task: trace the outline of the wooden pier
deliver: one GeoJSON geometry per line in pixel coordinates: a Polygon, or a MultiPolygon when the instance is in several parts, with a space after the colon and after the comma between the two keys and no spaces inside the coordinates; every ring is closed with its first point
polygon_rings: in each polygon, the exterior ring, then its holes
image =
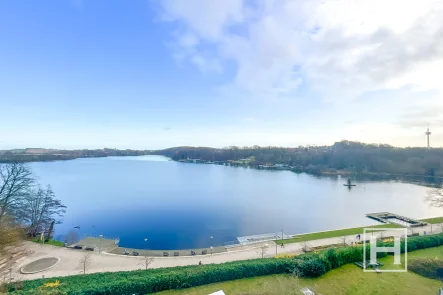
{"type": "Polygon", "coordinates": [[[382,223],[386,224],[390,223],[397,224],[408,227],[412,227],[423,226],[427,224],[427,223],[418,220],[388,212],[381,212],[377,213],[372,213],[366,214],[366,217],[370,218],[382,223]]]}

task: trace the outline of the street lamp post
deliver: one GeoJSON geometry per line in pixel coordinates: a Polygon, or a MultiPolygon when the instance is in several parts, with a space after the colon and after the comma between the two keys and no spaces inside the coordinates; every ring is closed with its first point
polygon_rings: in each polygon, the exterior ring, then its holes
{"type": "Polygon", "coordinates": [[[212,257],[213,245],[213,236],[210,236],[211,242],[211,248],[210,246],[211,251],[211,255],[212,257]]]}
{"type": "Polygon", "coordinates": [[[275,237],[275,248],[276,256],[278,254],[277,251],[277,242],[278,234],[276,234],[275,237]]]}
{"type": "Polygon", "coordinates": [[[99,236],[100,240],[99,245],[99,253],[101,253],[102,241],[102,237],[104,236],[100,234],[99,236]]]}
{"type": "Polygon", "coordinates": [[[144,242],[145,247],[144,245],[145,251],[145,258],[147,255],[147,240],[149,239],[145,238],[144,239],[145,244],[144,242]]]}
{"type": "Polygon", "coordinates": [[[282,233],[282,239],[283,241],[284,237],[283,229],[281,229],[282,233]]]}

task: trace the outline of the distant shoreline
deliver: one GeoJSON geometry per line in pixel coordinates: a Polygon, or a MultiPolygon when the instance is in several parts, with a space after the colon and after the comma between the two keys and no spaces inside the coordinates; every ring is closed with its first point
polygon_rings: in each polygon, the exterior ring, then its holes
{"type": "MultiPolygon", "coordinates": [[[[389,178],[404,177],[427,178],[439,179],[443,180],[443,176],[416,175],[406,174],[374,173],[376,172],[358,172],[346,170],[325,171],[315,172],[310,171],[306,168],[286,166],[260,165],[248,164],[244,164],[236,163],[236,161],[220,161],[216,162],[212,161],[203,161],[194,159],[184,160],[176,160],[172,159],[173,161],[183,163],[202,164],[206,164],[219,165],[233,167],[239,167],[260,170],[283,171],[290,171],[296,173],[305,173],[310,175],[319,176],[361,176],[374,177],[389,178]]],[[[156,154],[156,155],[164,156],[160,154],[156,154]]]]}
{"type": "Polygon", "coordinates": [[[7,163],[18,162],[22,163],[39,162],[65,161],[69,160],[73,160],[81,158],[101,158],[117,156],[125,157],[126,156],[138,156],[153,155],[151,150],[127,150],[109,149],[87,150],[64,150],[42,149],[23,149],[17,150],[0,151],[0,163],[7,163]]]}
{"type": "MultiPolygon", "coordinates": [[[[4,164],[16,162],[28,163],[43,162],[68,161],[70,160],[92,158],[123,157],[154,156],[161,156],[169,158],[171,161],[183,163],[206,164],[220,165],[232,167],[239,167],[260,170],[283,171],[290,171],[296,173],[304,173],[315,176],[347,176],[351,177],[353,176],[389,178],[389,179],[406,177],[417,178],[434,179],[443,180],[443,176],[435,176],[415,174],[398,174],[367,172],[358,172],[346,170],[311,171],[307,168],[303,167],[293,167],[285,165],[280,166],[276,165],[265,165],[243,164],[233,160],[223,161],[204,161],[195,159],[181,160],[176,160],[155,151],[110,150],[114,152],[107,152],[105,148],[104,150],[91,150],[97,154],[91,153],[80,154],[72,153],[74,154],[36,153],[28,153],[24,154],[16,153],[13,157],[5,158],[3,153],[0,152],[0,164],[4,164]]],[[[81,150],[85,152],[90,150],[81,150]]]]}

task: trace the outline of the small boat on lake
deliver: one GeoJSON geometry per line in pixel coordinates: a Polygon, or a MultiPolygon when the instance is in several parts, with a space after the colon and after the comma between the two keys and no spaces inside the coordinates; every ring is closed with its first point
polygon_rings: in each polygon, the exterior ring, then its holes
{"type": "Polygon", "coordinates": [[[352,184],[351,180],[349,177],[346,184],[344,184],[342,185],[349,187],[353,187],[357,185],[353,184],[352,184]]]}

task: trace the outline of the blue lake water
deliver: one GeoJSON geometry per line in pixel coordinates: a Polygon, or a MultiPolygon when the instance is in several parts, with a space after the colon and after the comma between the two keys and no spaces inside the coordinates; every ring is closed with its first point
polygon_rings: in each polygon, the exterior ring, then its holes
{"type": "Polygon", "coordinates": [[[376,224],[364,215],[371,212],[388,211],[414,218],[430,217],[443,215],[443,210],[430,207],[422,201],[428,188],[412,184],[389,181],[358,181],[356,187],[350,190],[343,186],[346,179],[338,177],[324,178],[284,171],[269,171],[213,165],[193,164],[175,162],[159,156],[144,156],[140,157],[119,157],[78,159],[70,161],[42,162],[30,164],[42,185],[51,184],[57,196],[68,207],[62,223],[56,226],[56,237],[65,234],[79,224],[79,236],[102,234],[106,237],[119,237],[121,247],[145,248],[144,238],[148,239],[146,247],[150,249],[186,249],[210,246],[212,236],[214,245],[221,245],[240,236],[279,232],[283,229],[286,234],[291,234],[376,224]]]}

